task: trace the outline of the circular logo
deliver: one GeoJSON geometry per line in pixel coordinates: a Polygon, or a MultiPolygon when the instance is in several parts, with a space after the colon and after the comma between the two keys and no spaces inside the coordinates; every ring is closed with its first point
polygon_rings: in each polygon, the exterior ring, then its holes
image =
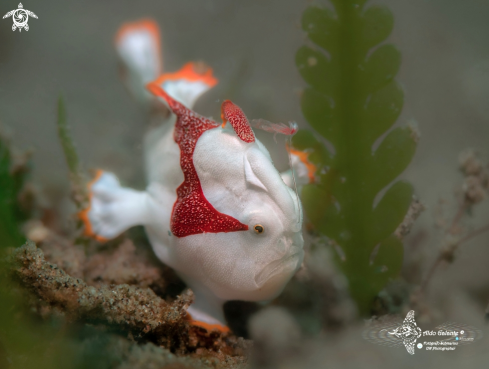
{"type": "Polygon", "coordinates": [[[12,16],[14,24],[18,27],[23,27],[27,24],[28,20],[28,14],[26,10],[20,8],[14,11],[13,16],[12,16]]]}
{"type": "Polygon", "coordinates": [[[418,349],[420,349],[424,346],[423,345],[422,343],[418,343],[417,345],[418,349]]]}

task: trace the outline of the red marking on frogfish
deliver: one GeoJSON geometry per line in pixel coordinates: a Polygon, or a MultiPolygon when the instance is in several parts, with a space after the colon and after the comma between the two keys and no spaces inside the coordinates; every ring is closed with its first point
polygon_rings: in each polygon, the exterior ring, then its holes
{"type": "Polygon", "coordinates": [[[248,226],[228,215],[218,212],[208,201],[205,197],[193,161],[193,155],[198,139],[205,131],[218,127],[217,123],[199,115],[173,99],[157,84],[153,82],[146,86],[152,93],[165,99],[171,109],[177,116],[174,132],[174,140],[179,145],[181,154],[180,163],[184,176],[184,181],[177,189],[177,199],[173,207],[171,219],[171,232],[178,237],[183,237],[195,234],[229,232],[248,230],[248,226]]]}
{"type": "Polygon", "coordinates": [[[255,141],[255,137],[247,118],[242,110],[236,105],[229,100],[224,100],[221,106],[221,117],[223,121],[223,127],[226,121],[229,121],[239,138],[245,142],[250,143],[255,141]]]}

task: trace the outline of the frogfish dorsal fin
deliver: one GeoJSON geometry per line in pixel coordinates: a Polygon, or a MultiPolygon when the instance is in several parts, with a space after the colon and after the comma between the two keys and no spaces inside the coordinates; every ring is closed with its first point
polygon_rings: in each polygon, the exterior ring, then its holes
{"type": "Polygon", "coordinates": [[[223,121],[223,126],[227,120],[232,126],[234,130],[240,139],[245,142],[250,143],[255,141],[254,133],[244,112],[235,104],[229,100],[224,100],[221,106],[221,117],[223,121]]]}
{"type": "Polygon", "coordinates": [[[216,85],[218,81],[213,75],[212,69],[202,62],[188,62],[179,71],[172,73],[165,73],[152,82],[157,84],[164,90],[174,99],[191,109],[200,96],[216,85]]]}

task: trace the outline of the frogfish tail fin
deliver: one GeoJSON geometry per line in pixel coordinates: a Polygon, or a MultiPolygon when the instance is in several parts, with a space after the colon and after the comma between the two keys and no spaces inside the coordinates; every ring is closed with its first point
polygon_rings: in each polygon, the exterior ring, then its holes
{"type": "Polygon", "coordinates": [[[117,32],[115,38],[115,48],[119,58],[121,67],[121,77],[126,87],[132,96],[139,102],[146,105],[152,102],[153,98],[145,89],[145,85],[156,78],[162,71],[161,44],[160,30],[157,23],[151,19],[143,19],[138,21],[126,23],[121,26],[117,32]]]}

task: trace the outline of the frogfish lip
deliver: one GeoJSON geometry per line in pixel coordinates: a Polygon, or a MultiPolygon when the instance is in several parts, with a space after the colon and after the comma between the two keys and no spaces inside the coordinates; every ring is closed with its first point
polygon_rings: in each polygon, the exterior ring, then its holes
{"type": "Polygon", "coordinates": [[[255,277],[255,282],[258,287],[262,287],[269,279],[282,272],[286,274],[286,278],[288,278],[290,272],[294,271],[302,260],[304,254],[303,250],[299,250],[291,255],[275,260],[270,263],[261,270],[255,277]]]}

